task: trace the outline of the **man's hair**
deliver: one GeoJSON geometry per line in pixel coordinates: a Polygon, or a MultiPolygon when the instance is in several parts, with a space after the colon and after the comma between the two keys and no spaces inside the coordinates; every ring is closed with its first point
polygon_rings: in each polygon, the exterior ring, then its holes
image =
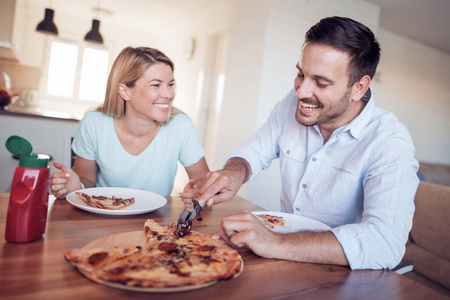
{"type": "Polygon", "coordinates": [[[348,18],[340,17],[336,16],[322,19],[315,25],[309,29],[305,36],[305,43],[313,43],[327,45],[349,54],[350,60],[347,72],[349,76],[349,87],[366,75],[373,79],[380,59],[380,46],[372,31],[366,26],[358,22],[348,18]]]}

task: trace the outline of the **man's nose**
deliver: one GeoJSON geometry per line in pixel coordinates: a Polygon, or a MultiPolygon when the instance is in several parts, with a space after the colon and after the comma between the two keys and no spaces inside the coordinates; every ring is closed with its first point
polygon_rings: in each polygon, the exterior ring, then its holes
{"type": "Polygon", "coordinates": [[[306,79],[303,79],[302,81],[297,84],[296,89],[297,87],[296,92],[297,98],[300,99],[311,98],[313,95],[313,84],[310,80],[306,79]]]}

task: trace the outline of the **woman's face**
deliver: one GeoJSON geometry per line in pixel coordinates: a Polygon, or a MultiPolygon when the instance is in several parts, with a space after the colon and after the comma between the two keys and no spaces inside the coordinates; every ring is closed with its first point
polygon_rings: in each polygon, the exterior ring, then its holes
{"type": "Polygon", "coordinates": [[[146,117],[158,122],[164,122],[168,119],[168,115],[174,99],[175,95],[174,87],[175,83],[172,70],[169,65],[162,63],[158,63],[149,67],[140,78],[136,81],[135,86],[127,89],[128,100],[124,98],[127,102],[126,114],[131,113],[145,116],[146,117]]]}

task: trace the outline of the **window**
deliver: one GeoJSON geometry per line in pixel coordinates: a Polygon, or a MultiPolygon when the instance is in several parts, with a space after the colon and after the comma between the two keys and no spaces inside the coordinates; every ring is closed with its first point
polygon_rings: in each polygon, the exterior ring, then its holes
{"type": "Polygon", "coordinates": [[[68,97],[99,102],[103,102],[106,86],[109,54],[106,50],[88,46],[84,47],[81,52],[80,47],[76,44],[63,41],[53,41],[51,47],[48,71],[47,90],[48,95],[68,97]]]}
{"type": "Polygon", "coordinates": [[[69,97],[73,96],[73,89],[77,63],[78,47],[72,44],[56,42],[53,42],[51,48],[48,75],[47,93],[52,95],[69,97]]]}

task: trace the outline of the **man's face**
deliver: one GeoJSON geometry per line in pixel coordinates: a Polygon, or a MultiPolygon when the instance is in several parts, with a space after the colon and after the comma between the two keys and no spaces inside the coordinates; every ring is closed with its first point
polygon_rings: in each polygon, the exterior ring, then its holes
{"type": "Polygon", "coordinates": [[[332,131],[341,126],[348,123],[357,116],[352,108],[352,88],[348,86],[348,73],[349,55],[345,52],[339,51],[329,46],[308,43],[305,46],[297,66],[298,72],[294,82],[294,86],[298,100],[298,104],[296,114],[296,120],[301,124],[305,126],[319,125],[332,131]]]}

